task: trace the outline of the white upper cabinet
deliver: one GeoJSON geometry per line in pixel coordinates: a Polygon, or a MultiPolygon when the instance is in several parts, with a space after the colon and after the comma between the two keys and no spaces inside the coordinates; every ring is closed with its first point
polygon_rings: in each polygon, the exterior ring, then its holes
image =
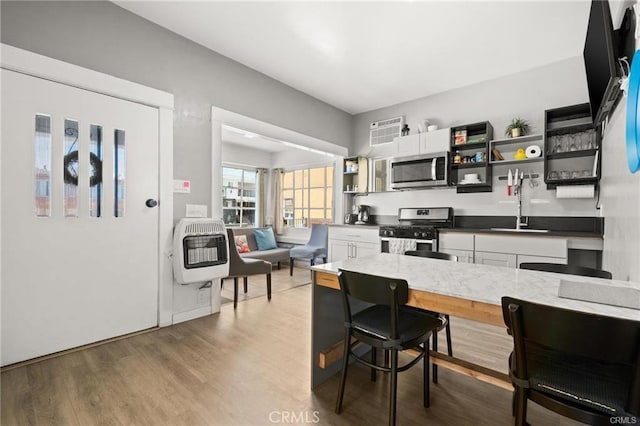
{"type": "Polygon", "coordinates": [[[420,140],[421,134],[411,134],[413,135],[401,136],[395,138],[393,143],[397,144],[396,145],[396,156],[408,156],[415,155],[419,153],[420,144],[420,140]]]}
{"type": "Polygon", "coordinates": [[[420,153],[432,153],[449,151],[451,142],[450,133],[451,128],[447,128],[424,133],[421,134],[420,144],[419,149],[420,153]]]}

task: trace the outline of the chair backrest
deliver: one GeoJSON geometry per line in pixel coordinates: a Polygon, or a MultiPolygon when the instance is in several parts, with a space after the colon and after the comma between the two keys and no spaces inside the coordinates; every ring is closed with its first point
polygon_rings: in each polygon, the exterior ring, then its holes
{"type": "Polygon", "coordinates": [[[348,271],[340,269],[338,275],[341,291],[346,321],[351,322],[352,319],[350,297],[370,304],[390,306],[391,320],[392,339],[397,337],[397,330],[398,306],[408,303],[408,284],[406,280],[398,279],[348,271]]]}
{"type": "Polygon", "coordinates": [[[446,253],[437,252],[424,250],[418,250],[416,251],[405,251],[405,255],[415,256],[419,257],[432,258],[446,260],[455,261],[459,261],[457,256],[446,253]]]}
{"type": "Polygon", "coordinates": [[[612,274],[607,271],[593,268],[571,265],[548,263],[521,263],[518,268],[522,269],[533,270],[551,272],[575,275],[608,279],[612,279],[612,274]]]}
{"type": "Polygon", "coordinates": [[[627,364],[637,364],[640,360],[640,322],[575,311],[551,306],[538,304],[509,297],[502,297],[503,319],[510,332],[513,334],[517,352],[518,341],[527,344],[533,343],[551,349],[566,353],[607,362],[627,364]]]}
{"type": "Polygon", "coordinates": [[[232,276],[237,274],[241,269],[243,264],[244,264],[243,260],[238,252],[235,242],[234,237],[234,230],[230,228],[227,228],[227,232],[229,247],[229,275],[232,276]]]}
{"type": "Polygon", "coordinates": [[[328,248],[328,225],[324,224],[312,224],[311,234],[310,239],[307,244],[310,246],[328,248]]]}

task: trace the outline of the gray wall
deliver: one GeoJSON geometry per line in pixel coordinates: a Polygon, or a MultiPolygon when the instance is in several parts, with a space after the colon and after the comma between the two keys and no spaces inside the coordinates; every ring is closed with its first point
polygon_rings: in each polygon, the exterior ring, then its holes
{"type": "Polygon", "coordinates": [[[176,197],[174,211],[176,220],[184,216],[185,203],[210,205],[210,155],[211,133],[210,118],[213,105],[347,147],[350,142],[352,117],[348,114],[139,17],[109,2],[19,2],[1,1],[1,42],[172,93],[175,97],[174,134],[174,177],[192,180],[192,194],[176,197]]]}
{"type": "MultiPolygon", "coordinates": [[[[216,106],[348,148],[351,139],[352,116],[348,114],[137,16],[109,2],[17,2],[1,1],[0,40],[4,43],[172,93],[175,100],[174,127],[174,178],[191,180],[192,194],[177,194],[174,198],[174,217],[176,221],[184,216],[186,204],[205,204],[211,213],[211,105],[216,106]]],[[[187,312],[197,308],[196,286],[174,286],[174,313],[187,312]]]]}
{"type": "MultiPolygon", "coordinates": [[[[386,118],[404,115],[413,135],[418,129],[418,124],[427,119],[443,128],[455,125],[489,120],[494,127],[494,138],[504,138],[504,128],[512,118],[518,116],[529,120],[532,125],[531,133],[541,134],[543,129],[544,110],[588,101],[587,88],[582,58],[577,57],[538,68],[366,113],[357,115],[354,122],[354,151],[366,155],[370,150],[368,144],[370,122],[386,118]]],[[[454,189],[423,190],[375,194],[359,198],[358,203],[373,205],[375,214],[397,214],[398,207],[439,206],[453,206],[457,214],[490,215],[516,215],[516,208],[513,197],[507,198],[505,181],[498,181],[496,176],[507,174],[508,166],[493,166],[493,193],[457,194],[454,189]]],[[[555,191],[547,191],[543,181],[539,178],[539,184],[536,188],[524,187],[523,198],[523,215],[559,215],[596,216],[595,199],[555,199],[555,191]]],[[[528,164],[525,170],[543,175],[543,162],[528,164]]]]}

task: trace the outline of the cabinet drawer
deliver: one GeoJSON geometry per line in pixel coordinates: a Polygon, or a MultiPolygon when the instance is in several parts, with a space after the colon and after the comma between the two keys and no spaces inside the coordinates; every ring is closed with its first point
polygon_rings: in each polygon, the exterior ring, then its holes
{"type": "Polygon", "coordinates": [[[359,228],[352,226],[347,226],[341,227],[333,226],[329,228],[329,234],[328,236],[329,240],[342,240],[352,242],[379,243],[379,227],[363,228],[359,228]]]}
{"type": "Polygon", "coordinates": [[[439,235],[438,246],[439,250],[447,249],[464,250],[474,250],[474,234],[458,233],[440,233],[439,235]]]}
{"type": "Polygon", "coordinates": [[[567,240],[560,238],[532,237],[482,235],[478,234],[475,238],[475,250],[478,251],[504,253],[563,258],[567,258],[567,240]]]}
{"type": "Polygon", "coordinates": [[[560,258],[560,257],[535,256],[528,255],[518,255],[517,260],[518,268],[521,263],[550,263],[563,264],[567,264],[567,258],[565,257],[560,258]]]}

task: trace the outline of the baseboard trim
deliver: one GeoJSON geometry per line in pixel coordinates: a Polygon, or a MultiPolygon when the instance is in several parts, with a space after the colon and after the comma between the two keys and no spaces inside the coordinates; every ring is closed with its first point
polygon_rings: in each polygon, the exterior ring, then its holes
{"type": "Polygon", "coordinates": [[[209,315],[213,313],[212,306],[205,306],[196,309],[184,312],[178,313],[173,314],[173,324],[177,324],[183,322],[201,317],[209,315]]]}
{"type": "Polygon", "coordinates": [[[83,350],[124,339],[148,333],[160,329],[156,326],[151,328],[134,332],[119,336],[80,346],[31,359],[0,367],[0,373],[3,373],[7,371],[37,363],[83,350]]]}

